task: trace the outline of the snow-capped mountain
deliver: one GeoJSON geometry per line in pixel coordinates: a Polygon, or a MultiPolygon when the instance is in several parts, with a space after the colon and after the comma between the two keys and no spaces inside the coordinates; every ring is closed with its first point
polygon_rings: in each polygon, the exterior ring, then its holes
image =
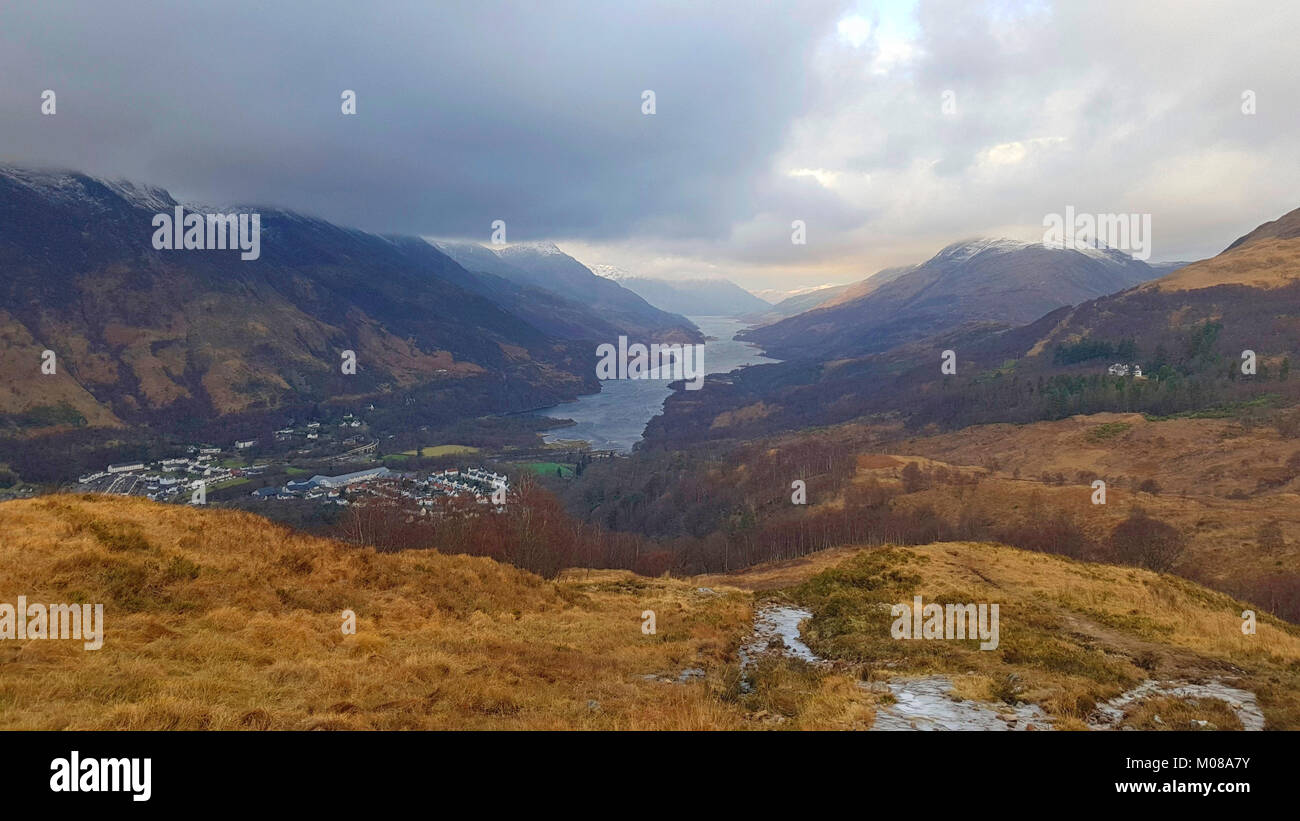
{"type": "Polygon", "coordinates": [[[1159,273],[1142,262],[1114,249],[1049,248],[1043,244],[996,238],[974,238],[949,245],[921,265],[885,270],[846,290],[843,294],[809,311],[746,333],[746,338],[763,345],[779,358],[848,356],[882,350],[970,322],[1028,323],[1055,309],[1120,291],[1157,277],[1159,273]]]}

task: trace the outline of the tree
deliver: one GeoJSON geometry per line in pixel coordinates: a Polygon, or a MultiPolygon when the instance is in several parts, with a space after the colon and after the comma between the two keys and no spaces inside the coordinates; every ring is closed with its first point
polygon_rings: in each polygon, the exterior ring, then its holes
{"type": "Polygon", "coordinates": [[[1258,547],[1266,553],[1277,553],[1285,548],[1285,541],[1281,527],[1276,520],[1270,519],[1260,524],[1256,536],[1258,547]]]}
{"type": "Polygon", "coordinates": [[[916,462],[909,462],[903,469],[901,473],[902,486],[905,493],[913,493],[924,489],[929,485],[916,462]]]}
{"type": "Polygon", "coordinates": [[[1186,539],[1175,527],[1150,516],[1140,508],[1135,508],[1131,514],[1112,531],[1110,538],[1110,548],[1112,555],[1117,561],[1142,567],[1159,572],[1168,571],[1179,559],[1185,549],[1186,539]]]}

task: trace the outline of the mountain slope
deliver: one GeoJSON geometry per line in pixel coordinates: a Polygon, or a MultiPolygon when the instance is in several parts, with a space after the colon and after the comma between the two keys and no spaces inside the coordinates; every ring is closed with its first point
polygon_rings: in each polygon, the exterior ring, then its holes
{"type": "Polygon", "coordinates": [[[547,290],[567,300],[581,304],[626,335],[649,341],[702,341],[698,329],[684,317],[659,310],[638,295],[609,279],[599,276],[551,243],[518,243],[496,250],[470,242],[437,241],[437,247],[470,270],[494,275],[522,285],[547,290]]]}
{"type": "MultiPolygon", "coordinates": [[[[1297,629],[1261,613],[1257,635],[1242,636],[1239,616],[1246,604],[1174,577],[965,541],[904,548],[843,548],[737,574],[694,579],[648,578],[612,571],[580,572],[552,582],[491,560],[420,550],[385,553],[292,532],[250,514],[179,507],[126,499],[47,497],[0,504],[0,587],[24,591],[30,602],[102,602],[106,627],[102,648],[87,652],[77,641],[4,641],[0,651],[6,674],[0,726],[9,729],[766,729],[864,729],[889,723],[897,700],[889,691],[913,687],[936,674],[949,676],[961,699],[948,703],[948,712],[1008,712],[1012,701],[1026,701],[1043,712],[1039,727],[1084,728],[1095,706],[1148,678],[1219,676],[1250,695],[1272,730],[1300,727],[1296,680],[1300,641],[1297,629]],[[1001,607],[1000,647],[982,652],[974,641],[899,642],[889,638],[890,603],[911,601],[914,594],[929,602],[998,602],[1001,607]],[[784,646],[751,631],[750,616],[771,600],[746,591],[775,589],[812,612],[801,638],[832,664],[793,662],[784,646]],[[658,635],[647,638],[637,627],[643,609],[658,613],[658,635]],[[756,664],[742,668],[737,648],[759,636],[756,664]],[[344,610],[356,615],[355,634],[342,632],[344,610]]],[[[1165,729],[1183,729],[1196,719],[1235,729],[1233,710],[1163,695],[1135,701],[1118,724],[1147,728],[1153,707],[1165,717],[1165,729]]]]}
{"type": "Polygon", "coordinates": [[[810,310],[834,298],[848,289],[851,285],[824,285],[801,293],[793,294],[772,305],[756,311],[743,319],[754,324],[769,324],[810,310]]]}
{"type": "MultiPolygon", "coordinates": [[[[969,323],[880,351],[813,362],[791,361],[745,369],[691,396],[674,395],[647,428],[647,446],[680,447],[701,439],[732,439],[860,419],[919,428],[934,423],[946,429],[996,422],[1024,423],[1104,412],[1140,412],[1159,417],[1187,414],[1238,416],[1247,421],[1300,402],[1300,384],[1290,372],[1300,357],[1300,282],[1290,276],[1300,255],[1300,237],[1262,236],[1237,242],[1216,257],[1181,268],[1157,281],[1055,310],[1027,324],[969,323]],[[939,368],[941,351],[956,353],[956,374],[946,375],[939,368]],[[1110,365],[1140,365],[1143,376],[1109,374],[1110,365]],[[1254,353],[1256,372],[1243,373],[1243,352],[1254,353]]],[[[797,319],[812,319],[859,304],[855,302],[835,309],[813,311],[797,319]]],[[[909,279],[905,276],[858,302],[871,300],[909,279]]]]}
{"type": "Polygon", "coordinates": [[[927,262],[909,269],[891,269],[881,274],[888,278],[875,284],[872,277],[860,284],[861,296],[854,298],[852,288],[812,311],[743,334],[745,339],[764,346],[779,358],[836,358],[884,350],[971,322],[1027,323],[1054,309],[1134,286],[1155,276],[1148,266],[1119,252],[1047,248],[1039,244],[989,239],[953,243],[927,262]]]}
{"type": "Polygon", "coordinates": [[[1264,224],[1236,240],[1217,256],[1187,265],[1152,283],[1146,287],[1163,291],[1187,291],[1219,285],[1238,284],[1267,289],[1284,287],[1300,280],[1300,220],[1300,209],[1296,209],[1273,221],[1264,224]]]}
{"type": "Polygon", "coordinates": [[[40,602],[103,603],[103,648],[87,652],[78,641],[0,641],[5,697],[0,699],[0,727],[62,729],[522,729],[601,728],[689,729],[739,726],[741,711],[713,699],[709,687],[664,685],[655,676],[701,665],[720,671],[731,636],[745,629],[747,595],[700,596],[683,580],[637,578],[626,572],[594,571],[575,581],[555,583],[494,560],[421,550],[387,553],[296,533],[252,514],[160,504],[125,498],[52,496],[0,505],[0,586],[40,602]],[[642,635],[638,615],[648,607],[659,612],[659,636],[642,635]],[[356,613],[355,635],[340,630],[346,609],[356,613]]]}
{"type": "Polygon", "coordinates": [[[305,403],[418,392],[430,414],[445,415],[524,408],[593,389],[586,348],[570,348],[461,285],[473,277],[450,258],[417,238],[378,236],[277,209],[250,209],[261,213],[261,258],[244,262],[237,251],[156,251],[151,244],[153,214],[171,212],[176,203],[164,190],[103,181],[75,173],[0,169],[0,383],[0,415],[23,428],[34,414],[74,424],[153,424],[167,427],[228,414],[261,413],[305,403]],[[47,349],[57,353],[57,374],[43,377],[32,352],[47,349]],[[356,374],[343,374],[340,365],[345,349],[357,353],[356,374]]]}
{"type": "Polygon", "coordinates": [[[642,297],[652,305],[662,310],[683,315],[710,316],[739,316],[768,309],[770,305],[729,280],[711,279],[666,280],[634,276],[608,266],[595,266],[591,269],[601,276],[613,280],[642,297]]]}
{"type": "Polygon", "coordinates": [[[454,244],[428,240],[433,247],[455,259],[466,269],[454,282],[466,290],[484,297],[546,334],[562,339],[596,341],[612,338],[626,331],[607,321],[601,314],[578,301],[566,298],[543,288],[520,283],[527,278],[523,271],[514,270],[508,278],[500,273],[514,267],[501,260],[490,250],[472,243],[454,244]]]}

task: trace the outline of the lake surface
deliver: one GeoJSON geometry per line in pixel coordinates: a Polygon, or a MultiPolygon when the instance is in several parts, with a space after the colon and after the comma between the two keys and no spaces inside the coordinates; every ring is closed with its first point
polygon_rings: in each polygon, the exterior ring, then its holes
{"type": "MultiPolygon", "coordinates": [[[[577,440],[589,442],[592,449],[628,452],[639,441],[649,420],[661,412],[665,400],[671,393],[669,379],[602,380],[600,393],[580,397],[576,401],[537,411],[538,415],[559,419],[573,419],[576,425],[557,429],[544,435],[544,441],[577,440]]],[[[779,361],[761,355],[753,345],[732,340],[733,335],[749,326],[733,317],[697,317],[689,317],[709,339],[704,345],[704,367],[707,374],[730,372],[738,367],[779,361]]],[[[701,390],[709,390],[707,383],[701,390]]]]}

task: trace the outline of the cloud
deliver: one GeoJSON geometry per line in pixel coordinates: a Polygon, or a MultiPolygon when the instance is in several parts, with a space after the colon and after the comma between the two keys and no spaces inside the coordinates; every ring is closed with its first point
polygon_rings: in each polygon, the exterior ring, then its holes
{"type": "Polygon", "coordinates": [[[371,230],[486,240],[493,220],[506,220],[510,241],[551,238],[586,261],[668,276],[727,275],[756,288],[787,288],[859,278],[888,265],[919,261],[956,238],[1040,227],[1042,216],[1070,205],[1090,213],[1152,212],[1157,259],[1209,255],[1251,227],[1297,206],[1300,74],[1287,32],[1300,28],[1296,4],[1186,0],[968,3],[963,0],[813,0],[793,6],[745,2],[442,4],[399,2],[160,4],[126,1],[8,4],[0,15],[0,116],[6,122],[0,162],[59,166],[160,184],[187,200],[278,204],[371,230]],[[58,92],[58,115],[39,115],[40,92],[58,92]],[[356,90],[358,115],[340,115],[342,90],[356,90]],[[790,243],[790,223],[807,223],[808,244],[790,243]],[[642,115],[642,91],[655,91],[656,114],[642,115]],[[1242,114],[1241,94],[1255,92],[1257,114],[1242,114]]]}

